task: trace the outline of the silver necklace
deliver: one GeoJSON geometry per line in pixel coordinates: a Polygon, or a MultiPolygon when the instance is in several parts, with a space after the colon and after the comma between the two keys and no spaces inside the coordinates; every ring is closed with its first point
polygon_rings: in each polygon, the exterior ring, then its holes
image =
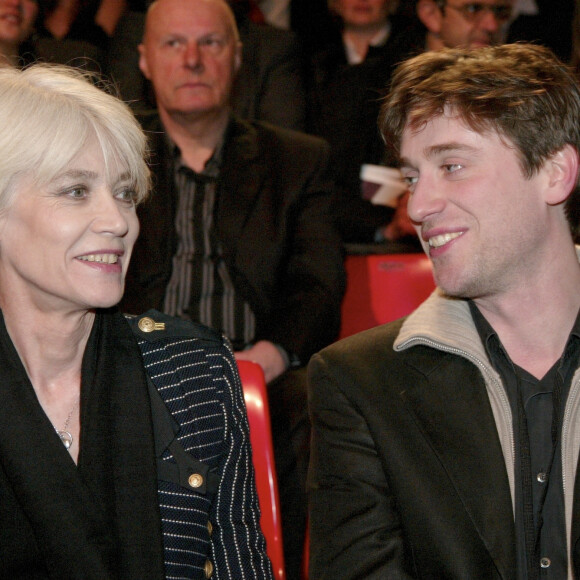
{"type": "Polygon", "coordinates": [[[72,446],[73,442],[73,437],[68,428],[73,414],[77,407],[79,403],[79,399],[78,398],[68,415],[62,430],[55,429],[61,440],[63,444],[67,450],[72,446]]]}

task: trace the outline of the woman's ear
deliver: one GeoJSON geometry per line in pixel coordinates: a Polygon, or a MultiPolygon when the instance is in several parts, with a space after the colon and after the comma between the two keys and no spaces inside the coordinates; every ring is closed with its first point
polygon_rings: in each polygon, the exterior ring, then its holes
{"type": "Polygon", "coordinates": [[[545,168],[548,173],[548,181],[549,187],[545,189],[544,196],[545,201],[550,205],[556,205],[565,201],[577,185],[579,166],[580,167],[578,150],[570,144],[566,144],[563,148],[558,151],[547,160],[545,164],[545,168]]]}

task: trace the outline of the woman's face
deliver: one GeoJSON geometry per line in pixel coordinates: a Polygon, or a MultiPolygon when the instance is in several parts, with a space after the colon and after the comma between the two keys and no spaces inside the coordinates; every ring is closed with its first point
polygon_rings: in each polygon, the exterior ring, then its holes
{"type": "Polygon", "coordinates": [[[122,168],[109,167],[109,179],[106,174],[103,153],[93,139],[61,174],[45,186],[36,186],[31,177],[24,177],[17,181],[13,198],[9,206],[0,216],[0,295],[18,296],[23,307],[35,306],[46,311],[71,312],[111,307],[121,300],[130,256],[139,231],[132,184],[122,168]]]}
{"type": "Polygon", "coordinates": [[[357,28],[361,28],[381,26],[386,23],[388,19],[390,0],[335,0],[334,5],[334,9],[343,21],[345,27],[357,28]]]}

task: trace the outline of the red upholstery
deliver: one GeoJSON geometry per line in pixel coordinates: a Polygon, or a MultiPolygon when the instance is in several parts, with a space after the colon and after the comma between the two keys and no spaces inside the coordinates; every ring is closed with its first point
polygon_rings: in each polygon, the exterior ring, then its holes
{"type": "Polygon", "coordinates": [[[242,384],[250,429],[250,437],[257,490],[261,513],[261,527],[267,542],[267,552],[271,562],[276,580],[286,580],[284,561],[280,509],[270,424],[270,417],[265,380],[262,369],[258,364],[248,361],[237,361],[238,368],[242,384]]]}
{"type": "Polygon", "coordinates": [[[340,339],[367,329],[397,319],[410,313],[429,296],[435,287],[430,260],[422,253],[405,254],[347,255],[345,262],[347,281],[346,291],[342,304],[342,319],[340,339]]]}

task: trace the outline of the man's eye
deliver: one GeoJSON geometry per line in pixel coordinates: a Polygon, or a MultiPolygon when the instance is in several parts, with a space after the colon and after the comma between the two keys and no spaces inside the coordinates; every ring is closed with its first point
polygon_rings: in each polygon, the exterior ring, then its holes
{"type": "Polygon", "coordinates": [[[225,44],[225,40],[218,37],[209,37],[199,41],[199,47],[205,47],[216,50],[221,49],[225,44]]]}
{"type": "Polygon", "coordinates": [[[404,176],[403,179],[404,183],[408,186],[406,187],[411,187],[415,185],[416,184],[418,180],[418,176],[404,176]]]}
{"type": "Polygon", "coordinates": [[[444,164],[443,167],[446,173],[453,173],[459,170],[463,167],[461,164],[444,164]]]}
{"type": "Polygon", "coordinates": [[[468,4],[464,5],[464,9],[467,13],[471,14],[476,15],[482,12],[484,8],[482,4],[474,3],[470,4],[468,4]]]}

